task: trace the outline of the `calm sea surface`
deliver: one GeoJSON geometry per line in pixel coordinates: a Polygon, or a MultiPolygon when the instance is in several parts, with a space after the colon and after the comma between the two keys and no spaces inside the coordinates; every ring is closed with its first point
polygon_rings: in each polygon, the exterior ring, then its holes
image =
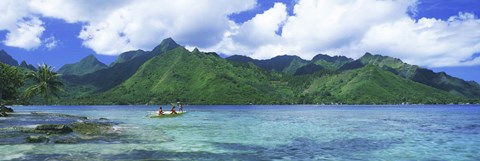
{"type": "MultiPolygon", "coordinates": [[[[40,112],[60,113],[85,116],[90,119],[107,118],[111,121],[118,123],[115,127],[122,135],[121,139],[78,144],[30,144],[0,145],[0,159],[9,160],[135,160],[148,159],[171,160],[480,160],[480,106],[460,106],[456,105],[446,106],[329,106],[299,105],[287,106],[186,106],[187,114],[172,118],[148,118],[152,111],[158,110],[156,106],[13,106],[17,113],[40,112]]],[[[24,120],[23,126],[34,126],[35,122],[24,120]]],[[[0,127],[4,128],[11,125],[0,119],[0,127]]]]}

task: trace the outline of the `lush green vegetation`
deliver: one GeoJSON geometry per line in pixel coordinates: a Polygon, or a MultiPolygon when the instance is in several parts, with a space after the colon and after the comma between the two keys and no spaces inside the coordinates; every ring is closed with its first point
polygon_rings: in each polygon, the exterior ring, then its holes
{"type": "Polygon", "coordinates": [[[33,71],[37,70],[33,65],[29,64],[26,63],[26,61],[22,61],[20,65],[17,67],[23,68],[29,70],[35,70],[33,71]]]}
{"type": "Polygon", "coordinates": [[[296,56],[280,56],[265,60],[257,60],[243,56],[233,56],[225,59],[220,57],[215,53],[201,52],[197,49],[190,51],[179,45],[169,38],[164,40],[150,52],[141,50],[125,52],[118,57],[116,61],[109,66],[99,63],[95,57],[90,56],[73,65],[66,65],[60,70],[63,74],[61,79],[48,67],[43,66],[36,72],[25,63],[19,68],[6,65],[2,66],[2,70],[18,70],[15,78],[0,82],[13,84],[8,87],[14,90],[2,97],[10,100],[18,98],[20,91],[27,90],[28,95],[40,95],[28,101],[19,102],[38,104],[50,99],[52,95],[59,94],[59,99],[50,103],[63,104],[168,104],[179,99],[189,104],[375,104],[391,104],[414,103],[432,104],[467,103],[480,103],[480,86],[475,82],[468,82],[448,75],[444,73],[435,73],[430,70],[404,63],[398,59],[368,53],[356,60],[341,56],[331,56],[319,54],[311,60],[304,60],[296,56]],[[59,93],[60,85],[59,79],[65,84],[64,92],[59,93]],[[25,79],[22,73],[27,73],[31,79],[25,79]]]}
{"type": "Polygon", "coordinates": [[[467,101],[459,96],[458,96],[418,83],[400,77],[392,73],[373,65],[367,65],[365,67],[345,72],[338,74],[330,75],[316,79],[312,83],[305,91],[303,94],[307,98],[306,101],[314,101],[306,103],[315,103],[328,104],[333,103],[356,104],[391,104],[414,103],[433,104],[438,103],[442,104],[455,103],[459,101],[467,101]]]}
{"type": "Polygon", "coordinates": [[[359,59],[355,61],[349,63],[342,67],[343,70],[357,69],[369,64],[377,66],[383,69],[391,72],[404,78],[423,84],[442,90],[446,91],[453,94],[464,96],[470,98],[480,98],[480,90],[479,85],[475,82],[468,82],[464,80],[450,76],[443,72],[436,73],[431,70],[422,68],[417,66],[408,64],[403,62],[399,59],[378,55],[374,55],[367,53],[359,59]]]}
{"type": "Polygon", "coordinates": [[[24,83],[24,79],[23,75],[19,69],[15,67],[2,63],[0,63],[0,101],[5,100],[14,100],[19,97],[19,93],[17,89],[23,85],[24,83]]]}
{"type": "Polygon", "coordinates": [[[89,55],[81,60],[80,62],[72,64],[67,64],[62,67],[58,70],[58,73],[64,75],[83,75],[94,72],[107,67],[106,65],[97,60],[95,56],[93,55],[89,55]]]}
{"type": "Polygon", "coordinates": [[[45,64],[41,64],[43,65],[40,65],[37,71],[30,71],[27,76],[29,78],[34,81],[32,86],[27,88],[25,92],[26,98],[31,98],[31,97],[39,95],[45,99],[49,104],[51,101],[52,96],[58,96],[62,89],[63,85],[63,84],[60,80],[60,75],[53,71],[53,70],[52,66],[49,66],[45,64]]]}
{"type": "Polygon", "coordinates": [[[146,52],[142,50],[137,50],[135,51],[130,51],[123,53],[117,57],[117,58],[113,64],[111,65],[127,62],[133,59],[143,55],[147,53],[148,52],[146,52]]]}
{"type": "Polygon", "coordinates": [[[137,72],[128,79],[118,86],[104,93],[84,97],[80,102],[85,102],[92,101],[101,103],[106,102],[118,104],[133,104],[144,103],[155,104],[172,102],[177,98],[183,99],[190,103],[199,104],[258,104],[275,103],[276,98],[281,98],[283,94],[285,98],[293,98],[293,93],[285,88],[281,93],[276,90],[282,90],[281,83],[271,83],[270,77],[274,77],[267,72],[260,69],[255,66],[246,64],[236,65],[225,60],[212,53],[204,53],[197,50],[190,52],[182,47],[178,47],[165,53],[152,58],[139,68],[137,72]]]}
{"type": "Polygon", "coordinates": [[[248,62],[252,63],[261,68],[268,71],[285,72],[283,73],[293,74],[295,73],[297,69],[308,64],[309,62],[300,58],[301,57],[295,56],[284,55],[282,56],[277,56],[273,58],[264,60],[256,60],[245,56],[235,55],[234,56],[228,57],[227,60],[234,62],[248,63],[248,62]]]}

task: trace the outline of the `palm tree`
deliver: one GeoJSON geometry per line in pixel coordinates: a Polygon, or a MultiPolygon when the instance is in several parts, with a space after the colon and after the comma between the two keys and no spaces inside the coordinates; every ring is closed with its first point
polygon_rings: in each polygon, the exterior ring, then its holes
{"type": "Polygon", "coordinates": [[[58,79],[60,78],[59,74],[53,71],[53,67],[45,64],[40,64],[38,70],[36,71],[30,71],[27,76],[29,78],[33,80],[34,85],[26,89],[26,97],[30,98],[36,95],[40,95],[48,102],[46,103],[50,103],[52,94],[54,96],[58,96],[59,92],[62,91],[63,83],[58,79]]]}

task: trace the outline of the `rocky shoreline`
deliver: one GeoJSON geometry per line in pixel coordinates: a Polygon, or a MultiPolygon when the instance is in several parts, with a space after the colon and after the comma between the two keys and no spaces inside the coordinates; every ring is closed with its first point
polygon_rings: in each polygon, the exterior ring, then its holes
{"type": "Polygon", "coordinates": [[[98,141],[106,142],[118,140],[121,135],[114,127],[117,123],[111,121],[106,118],[92,119],[88,119],[87,117],[56,113],[44,113],[32,112],[30,113],[6,113],[6,117],[2,117],[0,120],[0,145],[25,144],[34,144],[38,143],[51,144],[67,144],[86,143],[98,141]]]}

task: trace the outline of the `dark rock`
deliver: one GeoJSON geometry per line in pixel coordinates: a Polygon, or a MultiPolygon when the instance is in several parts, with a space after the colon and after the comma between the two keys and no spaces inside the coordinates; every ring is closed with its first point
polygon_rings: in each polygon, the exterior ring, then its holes
{"type": "Polygon", "coordinates": [[[31,113],[32,115],[47,116],[64,117],[69,118],[75,118],[85,120],[89,119],[88,118],[84,116],[78,116],[65,114],[53,113],[45,113],[33,112],[31,113]]]}
{"type": "Polygon", "coordinates": [[[98,120],[109,120],[106,118],[101,118],[98,120]]]}
{"type": "Polygon", "coordinates": [[[6,112],[10,112],[13,113],[15,111],[11,108],[7,108],[9,107],[5,108],[6,110],[6,112]]]}
{"type": "Polygon", "coordinates": [[[0,112],[0,117],[7,117],[9,115],[5,112],[0,112]]]}
{"type": "Polygon", "coordinates": [[[4,112],[8,112],[13,113],[15,111],[11,108],[6,107],[4,112]]]}
{"type": "Polygon", "coordinates": [[[43,125],[38,125],[35,129],[35,131],[47,133],[63,134],[73,132],[71,128],[65,125],[46,124],[45,124],[43,125]]]}
{"type": "Polygon", "coordinates": [[[49,141],[48,137],[42,136],[28,136],[26,139],[28,143],[40,143],[47,142],[49,141]]]}
{"type": "Polygon", "coordinates": [[[104,123],[83,122],[82,122],[77,122],[69,125],[73,131],[80,134],[93,135],[99,135],[107,133],[112,130],[112,126],[110,124],[104,123]]]}
{"type": "Polygon", "coordinates": [[[1,106],[3,107],[0,107],[0,112],[7,112],[12,113],[15,111],[11,108],[9,108],[5,106],[1,106]]]}
{"type": "Polygon", "coordinates": [[[75,144],[80,142],[82,140],[78,140],[80,139],[75,137],[69,137],[71,138],[66,138],[55,140],[54,143],[59,144],[75,144]]]}

